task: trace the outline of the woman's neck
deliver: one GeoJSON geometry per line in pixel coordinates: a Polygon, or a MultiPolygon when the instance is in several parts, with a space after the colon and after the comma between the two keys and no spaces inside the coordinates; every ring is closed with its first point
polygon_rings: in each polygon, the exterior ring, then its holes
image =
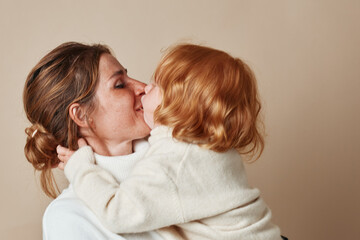
{"type": "Polygon", "coordinates": [[[118,156],[131,154],[133,151],[133,145],[132,141],[127,141],[120,143],[114,143],[110,142],[100,141],[97,139],[89,137],[87,137],[86,140],[91,147],[92,147],[94,152],[100,155],[107,156],[118,156]]]}

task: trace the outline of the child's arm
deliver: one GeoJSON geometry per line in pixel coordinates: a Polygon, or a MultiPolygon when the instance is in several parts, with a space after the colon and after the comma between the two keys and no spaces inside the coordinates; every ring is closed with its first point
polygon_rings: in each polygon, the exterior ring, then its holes
{"type": "Polygon", "coordinates": [[[83,200],[90,208],[111,231],[118,233],[129,233],[149,231],[171,225],[183,223],[184,221],[176,186],[172,179],[163,170],[161,166],[148,159],[144,160],[136,166],[130,177],[121,183],[118,183],[112,175],[108,172],[94,164],[95,160],[94,155],[90,146],[84,146],[74,153],[65,166],[65,173],[68,179],[73,185],[75,191],[79,198],[83,200]]]}
{"type": "MultiPolygon", "coordinates": [[[[56,149],[60,162],[57,167],[58,168],[62,170],[64,170],[65,167],[67,163],[70,158],[74,153],[75,152],[67,148],[60,145],[58,145],[56,149]]],[[[78,139],[78,144],[79,148],[86,146],[87,146],[87,143],[85,139],[81,138],[78,139]]]]}

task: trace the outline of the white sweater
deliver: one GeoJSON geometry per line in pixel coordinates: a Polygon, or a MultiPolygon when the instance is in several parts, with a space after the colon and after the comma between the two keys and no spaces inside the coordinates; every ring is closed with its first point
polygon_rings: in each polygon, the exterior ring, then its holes
{"type": "MultiPolygon", "coordinates": [[[[83,147],[74,154],[65,167],[65,173],[78,195],[111,231],[119,233],[132,233],[149,231],[176,224],[178,233],[185,239],[225,239],[232,240],[247,239],[276,240],[281,239],[279,228],[271,223],[271,212],[262,199],[258,190],[251,188],[248,184],[243,164],[239,154],[234,149],[224,153],[219,153],[201,148],[197,145],[180,142],[173,139],[170,128],[162,126],[152,130],[149,140],[150,147],[143,160],[139,161],[134,168],[130,176],[119,184],[110,173],[93,164],[94,159],[91,147],[83,147]]],[[[178,237],[170,234],[165,239],[178,239],[178,237]]]]}
{"type": "MultiPolygon", "coordinates": [[[[55,200],[50,203],[45,212],[43,218],[43,240],[109,240],[164,240],[156,231],[137,234],[130,234],[121,236],[110,231],[101,224],[99,220],[89,208],[85,206],[83,202],[76,196],[71,183],[70,186],[61,193],[55,200]]],[[[135,143],[135,153],[125,156],[107,157],[95,154],[97,164],[102,168],[112,173],[118,181],[123,181],[130,173],[135,164],[142,158],[148,148],[148,143],[145,141],[135,143]]]]}

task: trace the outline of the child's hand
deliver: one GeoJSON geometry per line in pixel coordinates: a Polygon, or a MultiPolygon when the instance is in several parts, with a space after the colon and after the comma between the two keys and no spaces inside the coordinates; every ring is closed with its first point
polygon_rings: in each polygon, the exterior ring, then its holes
{"type": "MultiPolygon", "coordinates": [[[[68,161],[74,152],[74,151],[71,150],[67,148],[60,145],[58,145],[56,149],[60,162],[57,167],[58,168],[62,170],[64,170],[65,167],[68,161]]],[[[84,147],[82,146],[87,146],[87,142],[83,138],[79,138],[81,139],[78,139],[78,144],[79,148],[84,147]]]]}

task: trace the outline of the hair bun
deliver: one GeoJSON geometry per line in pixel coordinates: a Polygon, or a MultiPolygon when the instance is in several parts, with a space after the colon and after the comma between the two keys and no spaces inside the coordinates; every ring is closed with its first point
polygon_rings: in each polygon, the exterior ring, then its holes
{"type": "Polygon", "coordinates": [[[36,123],[29,127],[25,129],[27,136],[27,140],[25,148],[25,154],[29,162],[32,163],[37,170],[42,170],[47,167],[45,166],[49,159],[52,159],[51,163],[54,165],[58,162],[56,150],[56,147],[58,144],[54,136],[47,131],[42,125],[36,123]]]}
{"type": "Polygon", "coordinates": [[[25,129],[27,136],[26,144],[24,148],[24,152],[27,159],[33,166],[37,170],[41,170],[41,179],[42,187],[46,194],[53,197],[56,197],[57,186],[52,184],[50,188],[45,187],[45,183],[54,183],[54,178],[51,169],[59,163],[59,159],[57,157],[56,147],[58,143],[53,135],[46,130],[42,125],[38,124],[33,124],[32,126],[25,129]]]}
{"type": "Polygon", "coordinates": [[[37,133],[39,132],[39,134],[46,133],[46,130],[39,124],[36,123],[32,125],[32,126],[25,129],[25,133],[27,134],[28,138],[34,138],[37,133]]]}

